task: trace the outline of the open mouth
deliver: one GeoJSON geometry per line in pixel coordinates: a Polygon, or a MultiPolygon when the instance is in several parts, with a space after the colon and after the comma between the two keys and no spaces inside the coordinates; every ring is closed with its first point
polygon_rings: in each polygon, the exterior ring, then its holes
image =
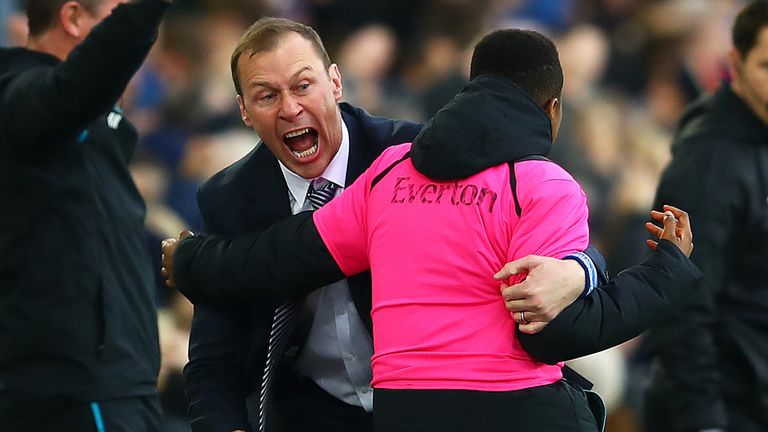
{"type": "Polygon", "coordinates": [[[318,144],[318,134],[316,130],[312,128],[302,128],[286,133],[283,137],[284,142],[292,154],[298,159],[306,159],[311,157],[317,153],[319,145],[318,144]]]}

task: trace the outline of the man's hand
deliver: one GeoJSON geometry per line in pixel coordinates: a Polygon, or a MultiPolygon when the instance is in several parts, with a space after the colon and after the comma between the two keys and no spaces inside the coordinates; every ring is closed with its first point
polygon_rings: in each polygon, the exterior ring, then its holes
{"type": "Polygon", "coordinates": [[[522,282],[510,286],[502,281],[501,292],[507,308],[523,333],[532,334],[538,333],[564,309],[575,301],[583,291],[586,279],[584,269],[575,261],[530,255],[506,264],[499,272],[494,275],[495,279],[503,281],[515,274],[527,273],[527,277],[522,282]]]}
{"type": "Polygon", "coordinates": [[[169,238],[162,241],[161,268],[161,274],[165,281],[165,285],[170,288],[175,288],[175,283],[173,271],[173,258],[178,242],[179,241],[189,237],[194,236],[194,233],[188,230],[184,230],[180,234],[178,239],[174,238],[169,238]]]}
{"type": "MultiPolygon", "coordinates": [[[[665,239],[676,245],[686,256],[690,256],[693,249],[692,232],[688,214],[684,211],[669,205],[663,205],[663,212],[653,210],[649,213],[652,219],[662,223],[662,227],[657,226],[651,222],[647,222],[645,225],[646,230],[653,236],[658,239],[665,239]]],[[[652,250],[656,250],[658,242],[652,239],[647,239],[647,245],[652,250]]]]}

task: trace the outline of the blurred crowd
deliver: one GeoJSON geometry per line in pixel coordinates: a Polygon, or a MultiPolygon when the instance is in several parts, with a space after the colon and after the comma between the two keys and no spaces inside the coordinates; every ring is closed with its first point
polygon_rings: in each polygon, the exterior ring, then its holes
{"type": "MultiPolygon", "coordinates": [[[[421,121],[428,119],[467,82],[469,56],[478,37],[492,29],[510,27],[531,28],[555,39],[564,71],[564,124],[551,156],[575,176],[589,196],[592,243],[606,255],[611,274],[638,261],[645,252],[643,222],[652,203],[659,175],[670,157],[669,148],[677,121],[686,105],[703,92],[714,90],[727,75],[725,60],[730,44],[729,28],[736,13],[746,2],[739,0],[194,0],[181,0],[163,25],[158,43],[123,97],[122,106],[143,137],[132,170],[147,205],[147,242],[159,268],[160,239],[177,235],[184,228],[202,229],[195,199],[197,187],[208,177],[250,151],[259,140],[241,124],[230,73],[230,55],[244,29],[262,15],[287,17],[314,26],[343,75],[344,99],[377,115],[421,121]]],[[[640,339],[574,365],[594,381],[610,406],[609,432],[638,431],[638,406],[647,364],[640,339]]],[[[185,363],[192,308],[187,301],[162,286],[158,268],[157,277],[163,364],[160,381],[165,409],[174,420],[168,430],[187,430],[181,370],[185,363]]],[[[25,45],[27,24],[20,10],[22,0],[0,0],[0,46],[25,45]]]]}

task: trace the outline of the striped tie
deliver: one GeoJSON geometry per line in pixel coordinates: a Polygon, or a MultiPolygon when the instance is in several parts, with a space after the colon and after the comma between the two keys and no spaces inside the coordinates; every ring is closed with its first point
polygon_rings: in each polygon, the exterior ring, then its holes
{"type": "MultiPolygon", "coordinates": [[[[275,311],[271,328],[267,356],[262,381],[259,408],[259,428],[260,432],[265,432],[265,412],[266,402],[271,392],[272,372],[280,357],[284,352],[288,338],[296,323],[296,318],[303,302],[303,301],[291,301],[278,307],[275,311]]],[[[324,181],[317,179],[311,184],[306,197],[313,210],[320,208],[335,196],[338,186],[330,181],[324,181]]]]}
{"type": "Polygon", "coordinates": [[[313,210],[319,209],[329,201],[336,195],[337,185],[331,182],[326,182],[315,190],[315,180],[310,187],[307,194],[307,200],[309,200],[313,210]]]}

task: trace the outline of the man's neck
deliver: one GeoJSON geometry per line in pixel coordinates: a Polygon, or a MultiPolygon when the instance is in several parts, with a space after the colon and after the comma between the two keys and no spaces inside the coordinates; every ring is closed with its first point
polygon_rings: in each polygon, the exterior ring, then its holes
{"type": "Polygon", "coordinates": [[[45,53],[52,55],[63,61],[74,48],[75,44],[71,42],[69,37],[66,35],[53,29],[34,37],[30,36],[26,46],[28,49],[45,53]]]}

